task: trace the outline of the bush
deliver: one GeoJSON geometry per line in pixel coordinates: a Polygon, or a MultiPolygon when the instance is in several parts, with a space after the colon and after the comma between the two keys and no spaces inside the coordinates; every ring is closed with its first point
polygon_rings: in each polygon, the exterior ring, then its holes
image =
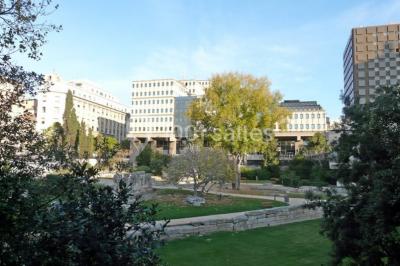
{"type": "Polygon", "coordinates": [[[241,177],[248,180],[257,180],[255,179],[262,180],[268,180],[272,178],[279,178],[280,176],[280,169],[278,165],[277,165],[272,166],[259,168],[252,168],[242,167],[241,170],[241,177]]]}
{"type": "Polygon", "coordinates": [[[162,154],[156,151],[153,151],[150,146],[147,145],[143,150],[136,158],[136,162],[138,166],[138,168],[141,167],[148,167],[143,170],[144,171],[151,173],[150,172],[156,175],[161,175],[162,173],[162,169],[168,164],[170,160],[170,156],[162,154]]]}
{"type": "Polygon", "coordinates": [[[147,173],[151,173],[152,172],[150,167],[148,166],[142,165],[144,166],[139,166],[134,170],[137,171],[143,171],[147,173]]]}
{"type": "Polygon", "coordinates": [[[280,181],[283,185],[295,187],[304,186],[315,186],[319,187],[328,185],[329,184],[336,184],[335,172],[329,169],[329,161],[318,161],[306,159],[301,157],[298,157],[293,160],[289,162],[288,169],[282,176],[280,181]]]}

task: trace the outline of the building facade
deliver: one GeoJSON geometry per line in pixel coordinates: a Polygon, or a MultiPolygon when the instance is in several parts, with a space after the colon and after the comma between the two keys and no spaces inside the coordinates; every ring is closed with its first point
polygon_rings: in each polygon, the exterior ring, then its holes
{"type": "Polygon", "coordinates": [[[351,33],[343,55],[344,81],[344,88],[342,93],[344,105],[363,104],[374,100],[375,91],[377,87],[387,85],[394,85],[400,83],[400,24],[392,24],[390,25],[372,26],[368,27],[352,28],[351,33]]]}
{"type": "Polygon", "coordinates": [[[65,102],[67,93],[70,89],[73,95],[74,108],[79,122],[85,122],[87,128],[91,128],[94,134],[101,133],[108,136],[113,136],[119,141],[125,139],[127,134],[127,130],[129,126],[129,108],[119,103],[116,98],[89,81],[64,81],[56,74],[46,76],[47,81],[51,82],[51,86],[47,89],[41,90],[37,96],[37,130],[42,131],[53,125],[56,122],[63,123],[63,115],[65,108],[65,102]]]}
{"type": "Polygon", "coordinates": [[[277,124],[274,130],[274,134],[278,142],[281,159],[288,159],[292,158],[304,143],[317,132],[325,133],[329,128],[329,120],[324,109],[315,101],[286,100],[281,103],[281,107],[287,108],[291,113],[287,120],[286,129],[284,130],[280,130],[277,124]]]}
{"type": "Polygon", "coordinates": [[[186,80],[164,79],[159,79],[155,80],[140,80],[132,82],[132,98],[131,123],[129,137],[134,140],[139,150],[142,144],[149,142],[155,148],[163,153],[176,154],[177,142],[181,136],[176,136],[176,124],[185,118],[180,117],[186,113],[181,110],[182,103],[187,104],[187,98],[180,97],[198,97],[204,95],[204,91],[209,85],[209,81],[205,80],[186,80]]]}

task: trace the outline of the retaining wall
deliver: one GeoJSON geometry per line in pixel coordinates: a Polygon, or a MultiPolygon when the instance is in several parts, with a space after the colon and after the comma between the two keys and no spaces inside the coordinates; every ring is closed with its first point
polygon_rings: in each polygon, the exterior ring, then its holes
{"type": "Polygon", "coordinates": [[[203,235],[221,231],[241,231],[255,228],[272,226],[296,222],[321,218],[322,216],[322,210],[320,209],[310,210],[312,209],[306,209],[301,206],[289,206],[285,207],[281,207],[244,212],[235,214],[228,214],[229,218],[219,218],[218,216],[202,217],[196,220],[190,221],[183,219],[172,220],[165,229],[165,239],[174,239],[197,235],[203,235]]]}

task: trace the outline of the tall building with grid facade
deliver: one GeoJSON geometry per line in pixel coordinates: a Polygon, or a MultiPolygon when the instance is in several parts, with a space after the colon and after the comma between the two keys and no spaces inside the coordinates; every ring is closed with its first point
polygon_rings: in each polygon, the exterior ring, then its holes
{"type": "Polygon", "coordinates": [[[393,85],[400,83],[400,24],[390,24],[392,25],[371,26],[367,27],[353,28],[348,42],[343,55],[344,79],[343,101],[345,105],[364,104],[373,100],[376,93],[376,88],[380,86],[393,85]]]}
{"type": "Polygon", "coordinates": [[[209,85],[209,80],[187,80],[165,79],[156,79],[154,80],[137,80],[132,82],[132,105],[129,137],[134,141],[137,150],[133,153],[139,152],[147,142],[160,152],[166,154],[176,154],[179,148],[182,134],[181,128],[187,125],[187,121],[185,115],[185,110],[192,99],[204,95],[205,90],[209,85]]]}

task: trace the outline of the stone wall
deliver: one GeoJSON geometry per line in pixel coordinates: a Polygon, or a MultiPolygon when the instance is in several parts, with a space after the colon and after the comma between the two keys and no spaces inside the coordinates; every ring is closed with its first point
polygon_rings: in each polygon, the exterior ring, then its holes
{"type": "Polygon", "coordinates": [[[171,239],[182,238],[195,235],[203,235],[215,232],[224,231],[241,231],[255,228],[272,226],[308,220],[317,219],[322,217],[322,210],[318,209],[312,210],[303,208],[302,206],[289,206],[287,207],[281,207],[236,213],[224,215],[219,215],[207,217],[198,217],[198,219],[194,218],[189,221],[189,219],[180,219],[172,220],[167,226],[165,230],[165,239],[171,239]]]}

